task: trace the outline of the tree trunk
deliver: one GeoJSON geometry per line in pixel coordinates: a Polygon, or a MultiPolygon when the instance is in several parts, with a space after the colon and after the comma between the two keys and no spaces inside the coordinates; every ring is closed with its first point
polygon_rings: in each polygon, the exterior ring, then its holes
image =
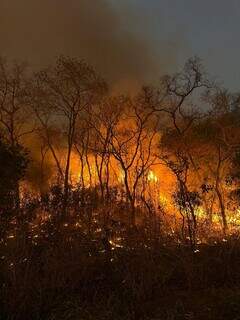
{"type": "Polygon", "coordinates": [[[223,231],[224,235],[225,235],[228,229],[227,219],[226,216],[225,207],[222,195],[218,184],[216,186],[216,193],[219,201],[221,216],[222,217],[223,231]]]}

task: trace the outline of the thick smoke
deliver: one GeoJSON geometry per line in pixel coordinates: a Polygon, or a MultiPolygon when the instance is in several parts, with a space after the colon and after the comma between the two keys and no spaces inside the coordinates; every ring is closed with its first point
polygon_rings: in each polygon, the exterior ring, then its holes
{"type": "Polygon", "coordinates": [[[132,25],[132,18],[127,9],[121,10],[121,15],[109,0],[11,0],[0,0],[0,54],[13,58],[25,60],[36,68],[51,63],[54,58],[60,54],[64,54],[85,59],[91,64],[110,82],[116,87],[126,88],[148,81],[159,75],[161,66],[172,62],[169,53],[158,56],[155,49],[157,44],[152,44],[141,34],[136,34],[127,28],[132,25]]]}

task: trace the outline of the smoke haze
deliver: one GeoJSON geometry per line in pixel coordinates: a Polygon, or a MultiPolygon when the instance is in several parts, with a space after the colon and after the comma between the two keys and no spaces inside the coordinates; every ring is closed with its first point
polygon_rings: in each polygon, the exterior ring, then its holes
{"type": "MultiPolygon", "coordinates": [[[[84,59],[95,67],[98,72],[116,87],[132,87],[157,78],[161,71],[165,72],[167,65],[174,63],[174,53],[163,47],[160,53],[156,48],[156,43],[151,43],[142,32],[138,33],[131,28],[136,11],[132,16],[126,6],[119,12],[109,0],[29,0],[0,0],[0,54],[15,59],[25,60],[35,68],[51,63],[56,56],[63,54],[84,59]]],[[[144,13],[138,12],[139,20],[144,19],[144,13]]]]}

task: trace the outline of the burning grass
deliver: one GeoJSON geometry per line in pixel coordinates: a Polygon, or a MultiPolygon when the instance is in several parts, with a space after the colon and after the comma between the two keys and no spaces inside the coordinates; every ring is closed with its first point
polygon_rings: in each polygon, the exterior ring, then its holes
{"type": "MultiPolygon", "coordinates": [[[[164,222],[164,215],[153,216],[143,207],[137,210],[137,228],[129,228],[128,221],[129,210],[126,203],[119,201],[104,203],[98,195],[85,194],[85,199],[91,199],[82,206],[76,207],[76,194],[75,195],[74,202],[69,202],[68,219],[61,223],[56,219],[58,212],[62,208],[61,203],[51,196],[49,202],[30,200],[22,211],[22,219],[13,219],[3,234],[0,245],[1,305],[1,319],[156,319],[235,319],[240,306],[239,266],[240,260],[240,242],[236,234],[221,236],[218,230],[212,235],[199,232],[194,251],[188,237],[183,238],[181,228],[167,217],[164,222]]],[[[199,216],[199,231],[201,225],[199,216]]]]}

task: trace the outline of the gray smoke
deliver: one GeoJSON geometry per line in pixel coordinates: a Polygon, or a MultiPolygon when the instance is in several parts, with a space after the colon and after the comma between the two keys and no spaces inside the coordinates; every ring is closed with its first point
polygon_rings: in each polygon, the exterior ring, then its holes
{"type": "Polygon", "coordinates": [[[52,62],[57,55],[63,54],[84,59],[94,66],[98,72],[116,87],[134,86],[156,78],[166,65],[174,62],[174,55],[163,49],[160,57],[156,49],[156,44],[150,43],[144,35],[131,31],[127,27],[132,25],[132,18],[126,7],[119,13],[109,0],[0,0],[0,54],[15,59],[27,60],[33,67],[38,68],[52,62]]]}

